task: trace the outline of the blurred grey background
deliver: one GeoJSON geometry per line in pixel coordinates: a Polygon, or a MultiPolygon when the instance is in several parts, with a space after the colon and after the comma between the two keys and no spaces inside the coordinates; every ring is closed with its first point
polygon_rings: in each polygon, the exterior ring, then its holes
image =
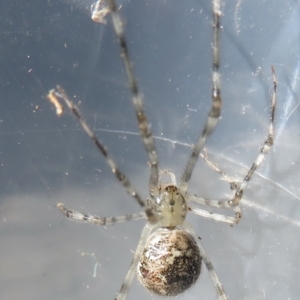
{"type": "MultiPolygon", "coordinates": [[[[90,1],[74,0],[57,1],[31,0],[24,1],[2,0],[0,4],[0,220],[0,283],[1,299],[113,299],[124,278],[129,266],[145,220],[107,227],[100,227],[67,221],[54,205],[61,201],[69,208],[102,216],[111,216],[140,211],[138,207],[112,175],[104,160],[68,111],[60,119],[56,116],[54,108],[46,99],[47,92],[57,84],[62,85],[79,106],[83,114],[105,144],[116,161],[144,197],[148,197],[148,177],[147,156],[137,134],[137,125],[131,104],[127,80],[109,17],[107,26],[94,23],[90,18],[90,1]]],[[[300,60],[300,1],[236,0],[223,2],[223,28],[221,45],[223,113],[219,125],[207,145],[210,156],[226,172],[235,179],[242,179],[254,160],[267,134],[270,97],[272,87],[270,65],[275,65],[278,83],[275,146],[247,188],[243,202],[243,218],[238,226],[233,227],[188,214],[188,220],[202,239],[230,300],[257,299],[299,299],[300,193],[300,93],[299,82],[300,60]]],[[[174,1],[124,1],[119,2],[125,22],[130,51],[140,88],[144,96],[146,110],[156,142],[161,168],[172,169],[179,178],[190,152],[190,147],[202,129],[211,104],[211,2],[198,0],[174,1]]],[[[202,196],[217,199],[231,194],[228,185],[200,160],[191,181],[190,190],[202,196]]],[[[204,265],[203,273],[197,283],[178,299],[218,299],[204,265]]],[[[148,293],[134,280],[128,299],[158,299],[148,293]]]]}

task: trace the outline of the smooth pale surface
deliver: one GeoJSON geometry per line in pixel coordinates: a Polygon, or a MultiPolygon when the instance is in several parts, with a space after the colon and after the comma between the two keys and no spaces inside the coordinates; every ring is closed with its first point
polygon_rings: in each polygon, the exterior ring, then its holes
{"type": "MultiPolygon", "coordinates": [[[[61,84],[77,103],[88,121],[97,132],[119,165],[144,197],[148,196],[149,173],[146,154],[138,136],[123,132],[137,132],[135,117],[129,100],[130,94],[109,18],[107,26],[94,23],[90,18],[90,1],[22,1],[2,0],[0,4],[1,73],[0,104],[0,217],[0,287],[2,299],[73,299],[113,299],[125,276],[144,224],[143,220],[105,228],[72,222],[65,219],[55,206],[60,201],[69,208],[104,216],[110,216],[139,211],[139,207],[125,192],[113,176],[100,155],[68,111],[60,119],[55,114],[55,110],[45,98],[47,92],[57,84],[61,84]],[[124,131],[120,133],[100,132],[100,129],[124,131]]],[[[296,299],[299,295],[300,197],[300,158],[299,57],[300,8],[296,1],[228,1],[223,5],[222,62],[222,82],[223,110],[222,119],[207,146],[213,158],[228,174],[241,179],[254,160],[266,136],[268,120],[269,92],[272,88],[270,65],[275,64],[278,83],[275,147],[245,192],[242,222],[237,226],[232,227],[188,214],[188,219],[201,239],[231,300],[254,299],[296,299]]],[[[190,145],[195,141],[203,127],[210,106],[211,70],[211,17],[209,1],[132,1],[122,1],[121,13],[126,15],[128,43],[141,90],[145,97],[145,107],[155,136],[190,145]]],[[[229,187],[201,161],[194,172],[190,187],[193,192],[205,197],[218,199],[229,195],[229,187]]],[[[190,147],[156,139],[161,168],[173,169],[178,179],[190,153],[190,147]]],[[[178,299],[216,299],[216,293],[204,266],[198,282],[178,299]]],[[[134,280],[128,299],[157,299],[150,295],[134,280]]]]}

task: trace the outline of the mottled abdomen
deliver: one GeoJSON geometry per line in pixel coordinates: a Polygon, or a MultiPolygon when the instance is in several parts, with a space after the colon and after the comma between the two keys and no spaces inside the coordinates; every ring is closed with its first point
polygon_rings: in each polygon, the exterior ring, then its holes
{"type": "Polygon", "coordinates": [[[175,296],[183,292],[196,282],[200,274],[201,268],[201,262],[202,258],[198,247],[192,235],[191,235],[185,231],[176,229],[172,230],[164,228],[160,228],[151,234],[146,244],[137,268],[137,275],[139,280],[145,288],[147,288],[149,292],[157,294],[161,296],[175,296]]]}

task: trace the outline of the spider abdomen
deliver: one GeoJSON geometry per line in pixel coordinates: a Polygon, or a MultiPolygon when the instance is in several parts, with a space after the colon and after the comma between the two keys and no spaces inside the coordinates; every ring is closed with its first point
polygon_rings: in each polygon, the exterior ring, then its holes
{"type": "Polygon", "coordinates": [[[152,233],[147,241],[145,248],[141,256],[137,269],[137,275],[139,280],[145,288],[147,288],[149,292],[157,294],[161,296],[175,296],[183,292],[196,282],[200,274],[202,258],[198,247],[192,235],[185,231],[176,229],[160,228],[153,233],[152,233]]]}

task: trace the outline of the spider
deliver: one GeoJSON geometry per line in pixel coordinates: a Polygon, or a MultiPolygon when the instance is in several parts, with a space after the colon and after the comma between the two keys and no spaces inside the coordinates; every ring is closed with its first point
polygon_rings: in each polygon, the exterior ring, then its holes
{"type": "MultiPolygon", "coordinates": [[[[268,132],[268,136],[255,160],[243,180],[239,183],[231,180],[213,163],[209,160],[204,149],[205,143],[216,127],[221,114],[221,106],[222,102],[220,84],[220,49],[219,45],[221,13],[221,0],[212,0],[213,12],[213,39],[212,106],[205,125],[196,142],[188,159],[179,183],[177,184],[175,175],[170,171],[159,169],[155,144],[143,106],[143,102],[134,73],[126,39],[121,15],[114,0],[99,0],[93,8],[104,10],[111,15],[114,28],[117,37],[126,71],[132,96],[132,103],[136,114],[140,136],[148,155],[150,170],[149,193],[151,198],[144,200],[130,182],[126,175],[120,171],[113,159],[91,129],[82,116],[78,108],[70,99],[62,87],[58,86],[49,92],[48,98],[55,107],[59,116],[63,113],[62,100],[82,125],[83,129],[103,155],[112,172],[127,192],[138,204],[141,208],[141,212],[132,214],[112,217],[99,217],[70,210],[61,203],[56,205],[65,216],[73,220],[100,225],[106,225],[146,218],[147,222],[143,229],[130,267],[118,293],[116,299],[126,299],[131,284],[135,274],[141,283],[150,293],[162,296],[175,296],[184,292],[196,282],[200,274],[203,260],[214,285],[219,300],[226,300],[227,296],[208,255],[192,227],[185,220],[188,211],[211,220],[220,221],[231,225],[238,224],[242,216],[239,204],[243,196],[244,190],[256,170],[261,164],[273,145],[274,133],[273,127],[275,113],[277,85],[274,66],[271,67],[273,81],[268,132]],[[198,159],[201,154],[211,167],[221,174],[230,184],[234,196],[230,199],[214,200],[202,198],[188,191],[189,182],[198,159]],[[234,216],[212,213],[203,209],[188,207],[191,202],[204,206],[234,210],[234,216]],[[170,176],[170,182],[164,183],[160,180],[162,175],[170,176]]],[[[98,17],[103,14],[93,11],[94,21],[98,22],[98,17]]]]}

